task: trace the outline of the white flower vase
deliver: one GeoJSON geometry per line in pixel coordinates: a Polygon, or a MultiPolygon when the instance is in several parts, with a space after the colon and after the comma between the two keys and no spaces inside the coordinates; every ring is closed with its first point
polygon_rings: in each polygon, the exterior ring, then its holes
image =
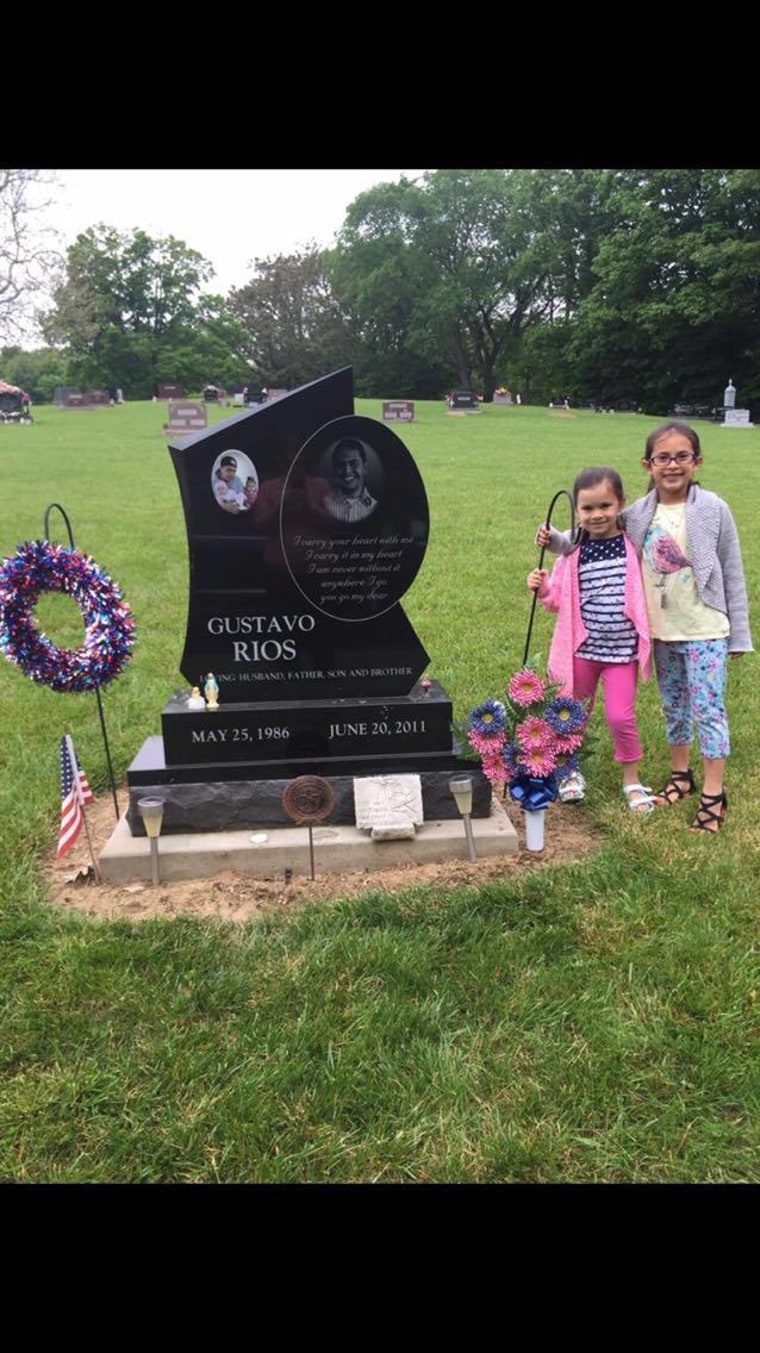
{"type": "Polygon", "coordinates": [[[524,815],[526,842],[526,848],[530,851],[541,852],[544,847],[545,810],[531,811],[525,810],[524,815]]]}

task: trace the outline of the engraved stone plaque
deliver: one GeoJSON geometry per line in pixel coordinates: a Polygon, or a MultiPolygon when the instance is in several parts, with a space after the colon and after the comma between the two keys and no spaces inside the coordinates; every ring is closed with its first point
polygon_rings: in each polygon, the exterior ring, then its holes
{"type": "Polygon", "coordinates": [[[400,774],[358,778],[354,779],[354,796],[357,827],[375,829],[405,828],[422,824],[424,819],[420,778],[419,774],[400,774]]]}

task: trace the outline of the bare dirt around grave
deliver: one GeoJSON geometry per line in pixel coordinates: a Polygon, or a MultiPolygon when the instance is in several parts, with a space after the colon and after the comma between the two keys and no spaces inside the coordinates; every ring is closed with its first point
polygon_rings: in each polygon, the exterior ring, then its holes
{"type": "MultiPolygon", "coordinates": [[[[521,811],[508,801],[504,805],[518,833],[519,851],[472,862],[467,859],[464,833],[462,842],[463,858],[380,870],[319,873],[318,861],[314,879],[299,875],[286,885],[284,877],[258,878],[244,872],[224,871],[212,878],[165,883],[154,887],[142,880],[116,885],[95,883],[86,833],[82,831],[74,847],[61,863],[52,856],[45,869],[50,901],[96,918],[141,920],[157,917],[186,916],[242,922],[264,913],[295,909],[309,903],[359,897],[374,891],[395,892],[419,886],[474,887],[554,864],[580,861],[598,847],[602,836],[590,827],[583,806],[555,803],[547,810],[544,851],[527,852],[521,811]]],[[[85,811],[96,858],[115,828],[115,810],[111,795],[103,794],[85,811]]],[[[124,787],[119,791],[120,802],[125,802],[128,793],[124,787]]]]}

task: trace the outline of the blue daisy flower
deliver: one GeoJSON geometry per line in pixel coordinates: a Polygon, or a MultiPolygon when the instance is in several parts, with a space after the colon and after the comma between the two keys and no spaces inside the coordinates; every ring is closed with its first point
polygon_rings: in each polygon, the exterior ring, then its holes
{"type": "Polygon", "coordinates": [[[520,759],[522,754],[522,750],[516,742],[510,742],[502,749],[501,758],[510,778],[516,775],[527,773],[525,765],[520,759]]]}
{"type": "Polygon", "coordinates": [[[485,737],[502,735],[506,725],[506,708],[501,702],[494,699],[489,699],[473,710],[470,716],[471,726],[474,731],[485,737]]]}
{"type": "Polygon", "coordinates": [[[580,766],[580,759],[578,753],[559,753],[557,756],[554,774],[558,782],[562,782],[569,777],[577,773],[580,766]]]}
{"type": "Polygon", "coordinates": [[[585,730],[587,719],[586,711],[581,702],[570,697],[556,696],[548,704],[545,711],[544,718],[553,731],[561,735],[578,734],[585,730]]]}

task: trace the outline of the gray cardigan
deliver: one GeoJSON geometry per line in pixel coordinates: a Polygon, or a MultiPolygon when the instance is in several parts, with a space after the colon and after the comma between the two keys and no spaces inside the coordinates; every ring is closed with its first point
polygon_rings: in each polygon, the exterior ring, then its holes
{"type": "MultiPolygon", "coordinates": [[[[692,483],[686,501],[686,523],[689,553],[698,594],[703,603],[720,611],[728,617],[730,626],[729,652],[754,652],[749,627],[748,602],[737,530],[730,510],[724,500],[714,493],[692,483]]],[[[656,489],[652,490],[620,513],[620,521],[640,557],[645,536],[654,516],[658,501],[656,489]]],[[[552,528],[549,549],[556,554],[568,554],[574,549],[571,537],[552,528]]]]}

